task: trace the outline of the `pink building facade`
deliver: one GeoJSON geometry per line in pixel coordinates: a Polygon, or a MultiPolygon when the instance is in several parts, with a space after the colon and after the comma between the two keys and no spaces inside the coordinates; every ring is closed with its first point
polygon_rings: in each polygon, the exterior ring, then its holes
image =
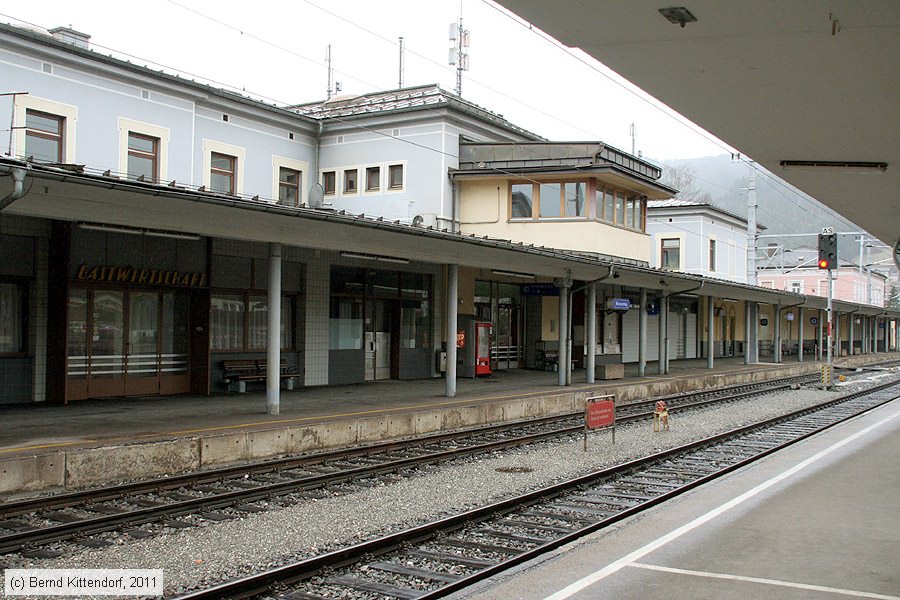
{"type": "MultiPolygon", "coordinates": [[[[887,282],[885,276],[874,272],[860,274],[859,269],[851,266],[844,266],[834,271],[833,292],[833,299],[884,307],[885,303],[887,282]]],[[[821,270],[815,267],[805,267],[784,271],[774,268],[757,270],[758,286],[808,295],[827,296],[827,287],[828,275],[826,270],[821,270]]]]}

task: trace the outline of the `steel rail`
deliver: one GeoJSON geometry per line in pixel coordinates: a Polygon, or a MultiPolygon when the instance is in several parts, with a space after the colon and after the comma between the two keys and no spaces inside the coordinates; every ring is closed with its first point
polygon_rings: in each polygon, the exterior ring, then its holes
{"type": "MultiPolygon", "coordinates": [[[[61,505],[68,507],[113,500],[128,502],[128,496],[114,491],[123,489],[132,494],[147,491],[158,492],[211,482],[230,483],[222,477],[234,477],[242,473],[266,474],[291,468],[327,465],[327,460],[338,461],[362,457],[377,458],[378,453],[385,454],[393,451],[415,449],[450,441],[458,442],[467,438],[512,432],[537,425],[565,424],[559,428],[445,449],[432,450],[424,454],[388,460],[379,464],[342,469],[338,472],[300,477],[278,482],[262,483],[255,487],[221,491],[213,495],[177,500],[166,500],[161,504],[94,516],[0,535],[0,554],[97,533],[116,530],[126,526],[136,526],[169,518],[256,501],[276,496],[316,489],[361,478],[374,477],[415,467],[454,460],[461,457],[529,444],[548,439],[583,432],[582,413],[573,413],[564,416],[548,417],[421,438],[404,442],[394,442],[315,455],[307,458],[271,461],[255,471],[252,465],[218,471],[213,478],[207,471],[195,478],[180,476],[177,484],[169,479],[161,480],[166,485],[147,488],[145,482],[68,495],[61,501],[74,497],[79,501],[61,505]]],[[[774,386],[769,381],[667,397],[678,402],[669,408],[674,412],[766,394],[790,387],[793,383],[780,383],[774,386]],[[714,397],[685,403],[690,397],[714,397]],[[746,390],[735,394],[723,395],[734,389],[746,390]]],[[[650,417],[653,410],[633,411],[654,405],[654,400],[630,403],[623,407],[630,413],[618,417],[619,424],[650,417]]],[[[6,514],[24,514],[30,505],[26,500],[6,508],[6,514]]],[[[42,500],[37,502],[39,509],[47,508],[42,500]]],[[[809,376],[787,378],[791,382],[809,376]]],[[[89,504],[84,510],[93,513],[89,504]]]]}
{"type": "MultiPolygon", "coordinates": [[[[892,387],[900,387],[900,382],[895,380],[802,409],[644,457],[498,502],[299,561],[257,574],[244,577],[178,596],[176,600],[210,600],[216,598],[241,598],[267,593],[273,585],[288,585],[311,577],[325,569],[334,570],[358,562],[364,557],[379,556],[413,543],[421,543],[439,532],[444,534],[547,500],[575,490],[655,465],[679,455],[702,449],[757,431],[825,410],[892,387]]],[[[423,591],[415,597],[420,600],[442,597],[536,557],[715,479],[807,438],[897,399],[893,391],[891,397],[846,416],[816,427],[708,474],[701,476],[639,504],[531,549],[526,550],[470,575],[431,591],[423,591]]]]}

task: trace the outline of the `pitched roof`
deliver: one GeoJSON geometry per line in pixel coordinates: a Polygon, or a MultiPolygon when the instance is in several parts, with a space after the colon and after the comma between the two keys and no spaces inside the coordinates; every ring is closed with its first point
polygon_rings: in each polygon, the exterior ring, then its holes
{"type": "Polygon", "coordinates": [[[355,96],[340,96],[324,101],[294,105],[287,108],[305,116],[317,119],[324,119],[354,117],[378,114],[405,112],[440,107],[451,107],[534,140],[544,139],[536,134],[511,123],[500,114],[492,112],[445,90],[435,83],[420,86],[383,91],[355,96]]]}
{"type": "MultiPolygon", "coordinates": [[[[647,207],[648,211],[656,209],[707,209],[738,220],[745,223],[747,222],[747,218],[716,206],[709,203],[673,198],[665,200],[648,200],[647,207]]],[[[768,229],[758,222],[756,226],[760,229],[768,229]]]]}

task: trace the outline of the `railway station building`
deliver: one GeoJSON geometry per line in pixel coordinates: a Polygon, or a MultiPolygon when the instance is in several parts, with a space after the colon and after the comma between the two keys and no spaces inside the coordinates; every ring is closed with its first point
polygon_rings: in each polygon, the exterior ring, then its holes
{"type": "MultiPolygon", "coordinates": [[[[447,378],[447,395],[453,395],[456,375],[474,375],[474,323],[486,322],[492,330],[491,347],[482,350],[494,369],[543,368],[563,386],[571,381],[571,368],[585,368],[586,378],[617,376],[613,364],[657,362],[661,373],[673,359],[718,355],[729,352],[757,362],[760,305],[781,324],[785,307],[798,307],[800,321],[821,318],[822,298],[652,267],[646,202],[667,199],[676,192],[662,184],[660,167],[601,143],[552,143],[433,85],[281,108],[96,53],[89,48],[89,36],[63,28],[45,33],[0,24],[0,122],[9,123],[0,170],[0,403],[67,402],[88,398],[185,394],[213,395],[258,385],[277,400],[280,386],[340,385],[382,379],[447,378]],[[240,382],[227,372],[251,361],[265,375],[240,382]]],[[[838,310],[866,316],[881,349],[897,347],[896,313],[846,302],[838,310]]],[[[800,347],[811,338],[821,353],[821,326],[795,331],[800,347]]],[[[775,327],[773,360],[781,361],[781,326],[775,327]]]]}

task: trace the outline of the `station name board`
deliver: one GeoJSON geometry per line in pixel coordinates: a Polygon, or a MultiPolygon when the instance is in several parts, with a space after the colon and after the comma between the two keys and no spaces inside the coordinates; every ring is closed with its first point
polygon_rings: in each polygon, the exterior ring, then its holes
{"type": "Polygon", "coordinates": [[[80,265],[75,277],[79,281],[85,281],[177,287],[198,288],[207,287],[207,277],[206,273],[173,271],[169,270],[126,267],[80,265]]]}

